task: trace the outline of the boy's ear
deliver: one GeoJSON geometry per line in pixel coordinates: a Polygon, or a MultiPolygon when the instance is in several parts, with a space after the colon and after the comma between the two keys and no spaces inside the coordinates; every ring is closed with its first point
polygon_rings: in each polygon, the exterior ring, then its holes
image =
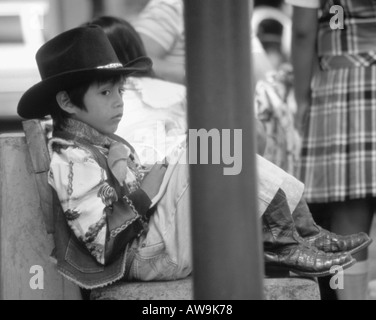
{"type": "Polygon", "coordinates": [[[74,104],[72,103],[68,94],[66,91],[61,91],[56,94],[56,100],[62,110],[66,111],[67,113],[72,114],[76,113],[76,108],[74,104]]]}

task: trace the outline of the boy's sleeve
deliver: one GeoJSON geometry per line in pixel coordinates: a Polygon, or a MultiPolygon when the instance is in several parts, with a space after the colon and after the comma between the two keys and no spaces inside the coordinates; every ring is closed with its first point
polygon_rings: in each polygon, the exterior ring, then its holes
{"type": "Polygon", "coordinates": [[[124,250],[127,242],[131,240],[131,236],[143,229],[140,220],[141,216],[145,214],[149,207],[151,201],[141,189],[125,198],[119,197],[114,189],[108,182],[105,170],[99,166],[89,152],[75,146],[71,146],[63,148],[56,148],[52,154],[50,168],[49,183],[56,191],[63,209],[68,224],[75,235],[86,247],[99,264],[104,265],[114,257],[119,251],[124,250]]]}

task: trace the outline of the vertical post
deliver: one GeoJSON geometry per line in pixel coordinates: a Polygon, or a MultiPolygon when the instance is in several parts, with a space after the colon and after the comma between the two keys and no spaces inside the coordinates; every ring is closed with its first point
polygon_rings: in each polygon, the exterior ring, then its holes
{"type": "MultiPolygon", "coordinates": [[[[188,120],[190,129],[219,130],[223,144],[223,129],[231,129],[233,142],[235,129],[242,129],[242,153],[240,158],[234,161],[242,161],[242,171],[237,175],[224,175],[223,166],[211,164],[212,157],[218,148],[209,148],[209,165],[191,165],[192,227],[194,270],[194,299],[263,299],[263,265],[260,235],[260,222],[257,213],[257,180],[255,166],[255,138],[253,122],[253,98],[251,80],[250,19],[250,5],[248,0],[185,0],[185,19],[187,51],[188,120]]],[[[223,162],[224,146],[220,147],[223,162]]],[[[230,150],[234,152],[234,142],[230,150]]],[[[217,142],[212,138],[212,145],[217,142]]]]}

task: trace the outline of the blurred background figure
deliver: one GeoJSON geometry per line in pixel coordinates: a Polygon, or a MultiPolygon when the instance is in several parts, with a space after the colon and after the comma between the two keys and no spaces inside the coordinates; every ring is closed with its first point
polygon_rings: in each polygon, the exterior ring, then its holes
{"type": "Polygon", "coordinates": [[[154,70],[159,77],[172,82],[185,83],[185,43],[184,20],[184,8],[183,0],[151,0],[134,21],[135,28],[140,35],[145,46],[148,56],[153,60],[154,70]]]}
{"type": "Polygon", "coordinates": [[[21,129],[20,121],[16,122],[18,118],[16,111],[16,107],[21,95],[26,89],[40,80],[34,56],[36,51],[45,41],[45,20],[49,11],[49,5],[48,1],[31,1],[22,3],[15,1],[2,1],[0,3],[0,133],[6,131],[14,129],[21,129]]]}
{"type": "Polygon", "coordinates": [[[285,64],[277,70],[268,73],[265,79],[258,81],[255,93],[255,108],[256,118],[261,121],[264,125],[266,137],[266,147],[264,157],[292,175],[296,175],[301,151],[301,138],[295,124],[296,105],[294,95],[292,69],[290,65],[285,64]]]}
{"type": "Polygon", "coordinates": [[[253,30],[261,42],[271,62],[274,69],[278,69],[281,65],[290,61],[291,33],[291,7],[285,4],[284,0],[257,0],[253,2],[255,6],[252,19],[252,24],[253,30]]]}
{"type": "Polygon", "coordinates": [[[251,22],[253,31],[262,46],[264,52],[270,63],[271,67],[262,77],[258,77],[255,93],[255,108],[256,116],[265,126],[267,143],[264,157],[277,165],[292,175],[296,175],[297,165],[299,161],[301,142],[301,138],[296,128],[295,121],[296,110],[297,111],[294,94],[291,60],[291,6],[285,4],[283,0],[256,0],[251,22]]]}

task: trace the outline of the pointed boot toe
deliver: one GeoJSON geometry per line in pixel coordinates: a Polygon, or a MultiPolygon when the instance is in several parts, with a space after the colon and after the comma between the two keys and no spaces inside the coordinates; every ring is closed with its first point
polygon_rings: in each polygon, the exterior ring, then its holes
{"type": "Polygon", "coordinates": [[[332,275],[334,274],[334,268],[339,267],[344,270],[352,266],[357,261],[348,253],[325,253],[315,248],[302,244],[293,246],[288,246],[272,252],[268,251],[264,251],[265,267],[266,271],[268,272],[272,270],[274,272],[278,269],[282,272],[287,270],[299,275],[307,277],[322,277],[332,275]]]}
{"type": "Polygon", "coordinates": [[[343,252],[349,252],[350,254],[354,254],[364,249],[369,246],[372,242],[372,240],[366,233],[362,232],[346,236],[341,236],[319,227],[319,232],[315,235],[304,239],[309,245],[314,246],[320,250],[326,252],[332,252],[336,253],[343,252]]]}

